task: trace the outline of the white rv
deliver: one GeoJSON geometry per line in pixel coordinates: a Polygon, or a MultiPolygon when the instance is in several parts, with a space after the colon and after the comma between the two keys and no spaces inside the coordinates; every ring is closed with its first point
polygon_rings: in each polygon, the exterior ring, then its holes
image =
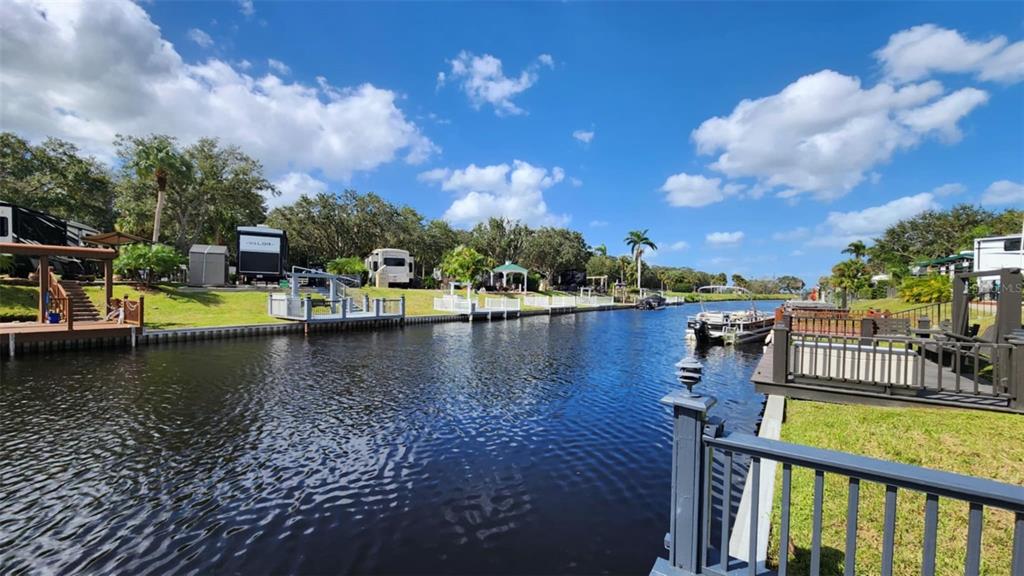
{"type": "Polygon", "coordinates": [[[364,264],[369,272],[371,284],[374,284],[379,272],[382,276],[382,280],[388,285],[407,285],[411,283],[414,277],[414,259],[407,250],[385,248],[375,249],[365,260],[364,264]]]}
{"type": "MultiPolygon", "coordinates": [[[[974,239],[974,250],[973,271],[979,272],[995,271],[1004,268],[1024,268],[1024,253],[1021,246],[1022,238],[1021,234],[995,237],[979,238],[974,239]]],[[[979,277],[979,284],[990,283],[997,279],[996,275],[979,277]]]]}

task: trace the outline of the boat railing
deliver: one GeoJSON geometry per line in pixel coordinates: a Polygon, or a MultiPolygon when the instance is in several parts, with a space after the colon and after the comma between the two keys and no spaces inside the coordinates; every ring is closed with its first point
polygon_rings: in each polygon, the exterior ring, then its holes
{"type": "MultiPolygon", "coordinates": [[[[826,477],[840,477],[846,486],[845,538],[843,560],[845,574],[862,573],[893,574],[896,546],[913,546],[921,560],[921,574],[932,576],[938,572],[940,499],[951,509],[967,507],[964,565],[966,574],[979,575],[982,563],[982,528],[986,513],[1013,514],[1014,531],[1008,574],[1024,574],[1024,487],[990,480],[728,431],[722,423],[710,420],[707,414],[715,398],[689,395],[680,390],[661,399],[674,410],[670,532],[663,539],[669,557],[657,559],[650,575],[787,575],[791,569],[791,523],[794,517],[809,518],[811,527],[807,572],[818,574],[829,556],[822,539],[828,523],[837,519],[825,517],[826,477]],[[865,538],[860,497],[877,487],[884,487],[884,508],[880,544],[880,566],[858,566],[858,552],[880,543],[865,538]],[[897,536],[897,499],[908,492],[924,496],[922,505],[923,529],[913,540],[897,536]],[[744,460],[749,461],[749,513],[743,526],[733,514],[736,497],[732,479],[744,460]],[[778,531],[778,569],[770,572],[765,565],[769,531],[778,531]],[[779,513],[770,514],[776,465],[782,464],[779,513]],[[793,490],[801,482],[813,482],[813,490],[793,490]],[[731,549],[734,533],[747,538],[731,549]]],[[[917,500],[903,496],[907,503],[917,500]]]]}

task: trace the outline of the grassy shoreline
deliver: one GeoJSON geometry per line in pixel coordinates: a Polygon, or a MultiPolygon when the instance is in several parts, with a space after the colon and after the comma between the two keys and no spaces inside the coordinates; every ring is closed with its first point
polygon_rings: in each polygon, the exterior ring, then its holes
{"type": "MultiPolygon", "coordinates": [[[[154,329],[281,323],[286,321],[273,318],[266,314],[266,290],[192,289],[169,285],[156,285],[144,293],[129,285],[117,284],[114,288],[115,296],[127,295],[135,300],[142,293],[146,298],[146,325],[154,329]]],[[[443,315],[447,313],[433,310],[433,298],[448,293],[443,290],[362,287],[349,290],[350,295],[358,298],[365,294],[372,298],[397,298],[405,296],[408,316],[443,315]]],[[[0,283],[0,321],[35,320],[38,289],[28,286],[13,286],[0,283]]],[[[673,296],[683,296],[690,302],[701,300],[711,302],[744,300],[729,294],[670,293],[673,296]]],[[[103,296],[102,285],[85,286],[86,293],[95,304],[101,305],[103,296]]],[[[753,300],[778,300],[794,297],[786,294],[752,295],[753,300]]],[[[548,295],[571,295],[566,293],[549,291],[537,294],[548,295]]],[[[524,310],[535,309],[524,306],[524,310]]]]}

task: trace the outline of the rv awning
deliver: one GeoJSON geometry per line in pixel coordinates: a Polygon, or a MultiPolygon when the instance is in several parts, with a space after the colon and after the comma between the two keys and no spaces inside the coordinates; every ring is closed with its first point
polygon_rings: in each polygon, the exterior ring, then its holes
{"type": "Polygon", "coordinates": [[[85,236],[81,239],[88,243],[106,246],[119,246],[129,244],[144,243],[148,242],[146,239],[127,233],[117,231],[109,232],[85,236]]]}

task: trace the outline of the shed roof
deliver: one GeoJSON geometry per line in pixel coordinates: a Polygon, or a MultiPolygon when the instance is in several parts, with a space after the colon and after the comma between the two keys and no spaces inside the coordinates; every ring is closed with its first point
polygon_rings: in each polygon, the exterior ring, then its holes
{"type": "Polygon", "coordinates": [[[190,254],[194,253],[213,254],[227,254],[229,249],[225,246],[214,245],[194,244],[189,251],[190,254]]]}

